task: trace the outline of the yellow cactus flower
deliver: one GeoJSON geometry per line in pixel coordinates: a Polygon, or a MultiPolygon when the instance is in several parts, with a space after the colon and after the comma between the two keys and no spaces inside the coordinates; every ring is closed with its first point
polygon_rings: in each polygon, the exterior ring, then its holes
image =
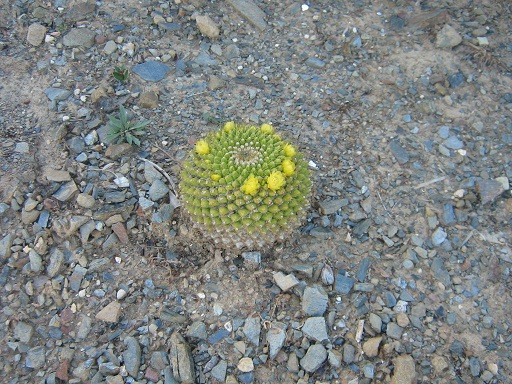
{"type": "Polygon", "coordinates": [[[211,174],[211,179],[215,181],[216,181],[220,180],[221,176],[222,175],[217,174],[213,174],[212,176],[211,174]]]}
{"type": "Polygon", "coordinates": [[[268,176],[267,181],[267,185],[270,190],[276,191],[283,187],[285,184],[285,178],[282,172],[278,171],[274,171],[268,176]]]}
{"type": "Polygon", "coordinates": [[[242,192],[243,192],[249,195],[255,195],[258,191],[260,185],[258,180],[255,176],[251,174],[244,183],[241,188],[242,192]]]}
{"type": "Polygon", "coordinates": [[[282,163],[283,173],[287,176],[291,176],[295,171],[295,165],[293,161],[291,159],[287,158],[285,159],[284,159],[282,163]]]}
{"type": "Polygon", "coordinates": [[[283,149],[284,149],[285,156],[290,157],[291,157],[295,156],[296,152],[294,146],[288,143],[288,144],[285,145],[283,149]]]}
{"type": "Polygon", "coordinates": [[[261,130],[263,133],[272,134],[274,131],[273,127],[269,124],[265,123],[261,125],[261,130]]]}
{"type": "Polygon", "coordinates": [[[232,121],[230,121],[225,123],[223,128],[224,132],[228,132],[235,128],[235,123],[232,121]]]}
{"type": "Polygon", "coordinates": [[[198,141],[195,146],[196,152],[201,155],[205,155],[210,153],[210,151],[209,144],[206,142],[207,141],[202,139],[198,141]]]}

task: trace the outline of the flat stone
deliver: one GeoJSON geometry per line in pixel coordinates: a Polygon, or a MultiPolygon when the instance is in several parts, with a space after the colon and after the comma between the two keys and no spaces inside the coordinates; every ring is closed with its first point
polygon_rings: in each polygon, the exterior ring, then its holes
{"type": "Polygon", "coordinates": [[[0,258],[5,259],[9,258],[11,255],[11,248],[15,237],[14,234],[10,233],[5,236],[4,236],[0,242],[0,258]]]}
{"type": "Polygon", "coordinates": [[[79,193],[76,200],[78,205],[84,208],[90,208],[94,207],[95,203],[95,200],[93,196],[83,193],[79,193]]]}
{"type": "Polygon", "coordinates": [[[133,377],[133,378],[137,378],[140,366],[141,360],[141,348],[137,340],[133,337],[129,336],[124,341],[127,348],[123,354],[123,358],[124,364],[129,375],[133,377]]]}
{"type": "Polygon", "coordinates": [[[239,362],[237,366],[238,369],[242,372],[252,372],[254,369],[254,365],[253,360],[249,357],[243,357],[239,362]]]}
{"type": "Polygon", "coordinates": [[[343,273],[338,272],[335,283],[335,291],[346,295],[350,293],[350,292],[354,286],[355,282],[355,280],[349,277],[345,276],[345,274],[343,273]]]}
{"type": "Polygon", "coordinates": [[[30,267],[31,271],[36,272],[37,272],[41,271],[43,267],[43,263],[42,258],[35,250],[30,250],[29,253],[30,267]]]}
{"type": "Polygon", "coordinates": [[[103,52],[108,55],[110,55],[116,51],[117,49],[117,45],[114,41],[110,40],[108,40],[103,49],[103,52]]]}
{"type": "Polygon", "coordinates": [[[437,355],[436,355],[432,357],[431,363],[434,369],[434,372],[439,375],[445,371],[449,368],[449,365],[445,357],[437,355]]]}
{"type": "Polygon", "coordinates": [[[170,67],[166,65],[156,61],[149,61],[144,63],[135,65],[132,69],[133,72],[143,79],[148,81],[155,82],[161,81],[165,76],[170,69],[170,67]]]}
{"type": "Polygon", "coordinates": [[[286,325],[282,323],[277,322],[271,327],[267,333],[267,341],[269,345],[269,355],[270,359],[274,359],[277,355],[283,346],[286,339],[286,325]]]}
{"type": "Polygon", "coordinates": [[[169,360],[168,355],[166,352],[162,351],[155,351],[151,354],[150,363],[151,367],[159,371],[164,370],[169,364],[169,360]]]}
{"type": "Polygon", "coordinates": [[[325,66],[325,62],[323,60],[313,57],[309,57],[305,62],[305,63],[308,67],[315,68],[319,69],[324,67],[325,66]]]}
{"type": "Polygon", "coordinates": [[[69,181],[69,182],[62,184],[60,188],[53,195],[53,197],[60,201],[65,202],[69,200],[78,192],[78,188],[73,180],[69,181]]]}
{"type": "Polygon", "coordinates": [[[205,323],[200,321],[194,321],[190,326],[188,330],[186,336],[191,337],[197,338],[202,340],[206,340],[208,336],[207,335],[207,329],[205,323]]]}
{"type": "Polygon", "coordinates": [[[120,314],[121,306],[120,302],[115,301],[113,301],[110,303],[97,313],[95,317],[97,320],[106,321],[104,322],[114,323],[118,322],[120,314]]]}
{"type": "Polygon", "coordinates": [[[328,215],[336,213],[337,211],[343,207],[348,205],[349,203],[348,199],[335,199],[333,200],[325,200],[320,202],[319,204],[320,212],[325,215],[328,215]]]}
{"type": "Polygon", "coordinates": [[[86,315],[82,314],[79,321],[77,325],[76,338],[79,340],[84,340],[87,338],[90,331],[92,327],[92,319],[86,315]]]}
{"type": "Polygon", "coordinates": [[[267,29],[267,24],[265,20],[265,14],[255,3],[250,0],[228,0],[227,2],[239,13],[245,18],[253,25],[261,31],[267,29]]]}
{"type": "Polygon", "coordinates": [[[324,348],[322,344],[314,344],[309,347],[307,351],[305,356],[300,360],[300,364],[302,368],[306,371],[311,373],[316,371],[324,362],[327,358],[327,352],[325,348],[324,348]]]}
{"type": "Polygon", "coordinates": [[[444,261],[442,258],[438,257],[433,259],[431,266],[431,270],[432,270],[436,279],[440,281],[446,286],[452,285],[451,284],[451,278],[449,274],[444,265],[444,261]]]}
{"type": "Polygon", "coordinates": [[[57,248],[53,248],[50,253],[50,261],[46,269],[47,273],[47,275],[51,278],[55,277],[59,272],[61,268],[64,261],[64,254],[57,248]]]}
{"type": "Polygon", "coordinates": [[[247,338],[251,343],[257,347],[259,346],[261,329],[261,325],[259,317],[260,316],[254,315],[246,319],[242,330],[247,338]]]}
{"type": "Polygon", "coordinates": [[[466,78],[462,72],[457,72],[453,74],[452,74],[447,77],[448,82],[451,88],[455,88],[463,84],[466,80],[466,78]]]}
{"type": "Polygon", "coordinates": [[[386,335],[394,339],[400,340],[402,335],[403,329],[402,327],[401,327],[397,324],[393,322],[391,322],[387,324],[387,328],[386,335]]]}
{"type": "Polygon", "coordinates": [[[493,201],[504,192],[503,184],[500,181],[483,179],[484,180],[476,180],[476,189],[480,197],[481,204],[484,205],[493,201]]]}
{"type": "Polygon", "coordinates": [[[403,148],[399,141],[395,140],[394,140],[389,143],[389,147],[391,150],[394,156],[399,164],[403,164],[407,163],[410,159],[409,153],[403,148]]]}
{"type": "Polygon", "coordinates": [[[394,369],[390,384],[415,384],[417,381],[417,376],[415,368],[415,363],[413,357],[409,355],[400,355],[393,360],[394,369]]]}
{"type": "Polygon", "coordinates": [[[30,45],[34,46],[38,46],[41,45],[44,40],[46,32],[46,28],[42,25],[37,23],[34,23],[29,26],[27,36],[27,41],[30,45]]]}
{"type": "Polygon", "coordinates": [[[260,266],[261,262],[261,252],[258,252],[255,251],[251,252],[242,252],[242,256],[244,260],[244,261],[247,265],[248,266],[254,269],[260,266]]]}
{"type": "Polygon", "coordinates": [[[180,383],[187,384],[192,384],[196,382],[195,377],[195,369],[194,362],[190,348],[183,337],[178,332],[174,332],[171,336],[169,342],[170,346],[170,350],[169,354],[173,372],[175,377],[180,383]]]}
{"type": "Polygon", "coordinates": [[[199,29],[201,33],[202,34],[212,39],[219,37],[220,31],[217,25],[216,24],[209,16],[205,15],[197,15],[196,18],[196,22],[199,29]]]}
{"type": "Polygon", "coordinates": [[[149,196],[149,198],[153,201],[157,201],[168,195],[169,191],[169,189],[165,183],[161,180],[160,179],[156,179],[152,184],[148,192],[149,196]]]}
{"type": "Polygon", "coordinates": [[[451,25],[445,24],[443,28],[437,33],[436,40],[435,44],[437,48],[452,48],[458,45],[462,42],[462,38],[458,32],[451,25]]]}
{"type": "Polygon", "coordinates": [[[63,44],[68,47],[79,47],[90,48],[94,45],[96,33],[90,29],[84,28],[72,28],[63,38],[63,44]]]}
{"type": "Polygon", "coordinates": [[[380,337],[374,337],[367,340],[363,345],[363,350],[368,357],[374,357],[378,356],[379,347],[382,340],[382,336],[378,336],[380,337]]]}
{"type": "Polygon", "coordinates": [[[432,233],[431,239],[434,246],[438,246],[442,244],[446,239],[447,238],[447,234],[444,230],[443,228],[439,227],[432,233]]]}
{"type": "Polygon", "coordinates": [[[303,294],[302,301],[302,308],[305,313],[310,316],[322,316],[325,312],[327,308],[328,300],[328,295],[322,287],[318,285],[315,285],[311,287],[306,287],[303,294]]]}
{"type": "Polygon", "coordinates": [[[16,326],[14,330],[14,338],[25,344],[29,343],[32,337],[34,328],[33,327],[33,326],[27,323],[23,322],[19,322],[16,326]]]}
{"type": "Polygon", "coordinates": [[[299,365],[299,361],[297,356],[295,352],[291,352],[288,356],[287,367],[288,371],[294,373],[298,373],[300,368],[299,365]]]}
{"type": "Polygon", "coordinates": [[[363,258],[360,263],[356,275],[357,280],[362,283],[366,280],[367,274],[370,264],[370,258],[363,258]]]}
{"type": "Polygon", "coordinates": [[[110,144],[105,152],[105,156],[115,160],[132,152],[133,148],[131,144],[125,143],[121,143],[117,144],[110,144]]]}
{"type": "Polygon", "coordinates": [[[343,347],[343,361],[347,364],[349,364],[353,362],[355,358],[356,348],[352,345],[348,343],[345,343],[343,347]]]}
{"type": "MultiPolygon", "coordinates": [[[[73,2],[69,3],[69,7],[64,14],[65,20],[71,22],[75,22],[83,20],[92,15],[93,15],[96,9],[96,1],[92,0],[83,0],[85,1],[73,2]]],[[[54,3],[57,4],[57,1],[54,3]]],[[[61,3],[64,4],[65,2],[61,3]]]]}
{"type": "Polygon", "coordinates": [[[51,87],[46,89],[45,90],[44,92],[50,101],[63,101],[67,99],[72,93],[71,91],[59,88],[55,88],[51,87]]]}
{"type": "Polygon", "coordinates": [[[443,142],[443,145],[447,148],[455,150],[461,149],[464,147],[464,143],[459,139],[455,136],[451,136],[443,142]]]}
{"type": "Polygon", "coordinates": [[[33,223],[38,219],[39,215],[39,211],[35,210],[29,211],[27,211],[24,207],[21,213],[21,220],[23,223],[24,224],[28,225],[33,223]]]}
{"type": "Polygon", "coordinates": [[[224,382],[226,378],[226,374],[228,366],[227,362],[224,360],[220,360],[218,364],[211,370],[211,373],[212,377],[218,380],[223,383],[224,382]]]}
{"type": "Polygon", "coordinates": [[[46,361],[46,357],[45,355],[46,349],[42,346],[38,346],[28,350],[25,364],[27,368],[35,369],[39,369],[43,367],[46,361]]]}
{"type": "Polygon", "coordinates": [[[372,328],[375,332],[380,333],[381,333],[382,329],[382,320],[380,316],[374,313],[370,313],[369,317],[369,321],[372,328]]]}
{"type": "Polygon", "coordinates": [[[124,224],[120,222],[116,222],[118,223],[114,223],[111,227],[114,232],[117,236],[120,242],[124,244],[130,243],[129,242],[129,238],[124,224]]]}
{"type": "Polygon", "coordinates": [[[342,359],[342,355],[339,351],[331,349],[331,350],[328,351],[328,361],[331,366],[335,368],[340,368],[341,366],[342,359]]]}
{"type": "Polygon", "coordinates": [[[321,342],[328,339],[327,328],[325,320],[323,317],[309,317],[305,322],[301,330],[304,334],[313,339],[319,342],[321,342]]]}
{"type": "Polygon", "coordinates": [[[279,287],[283,292],[285,292],[291,289],[297,285],[299,284],[299,280],[292,274],[285,275],[281,272],[276,272],[278,273],[274,273],[273,277],[274,281],[279,287]]]}

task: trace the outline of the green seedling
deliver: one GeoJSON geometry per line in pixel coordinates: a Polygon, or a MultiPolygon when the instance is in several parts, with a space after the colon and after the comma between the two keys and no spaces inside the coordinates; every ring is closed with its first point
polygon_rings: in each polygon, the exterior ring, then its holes
{"type": "Polygon", "coordinates": [[[127,69],[123,66],[115,66],[112,75],[115,79],[122,83],[126,83],[128,81],[129,75],[129,70],[127,69]]]}
{"type": "Polygon", "coordinates": [[[108,135],[109,138],[112,142],[117,143],[126,142],[131,145],[133,144],[140,146],[141,143],[139,137],[145,133],[144,127],[151,122],[149,121],[143,121],[133,124],[128,118],[126,110],[123,106],[119,106],[119,118],[108,114],[110,131],[108,135]]]}

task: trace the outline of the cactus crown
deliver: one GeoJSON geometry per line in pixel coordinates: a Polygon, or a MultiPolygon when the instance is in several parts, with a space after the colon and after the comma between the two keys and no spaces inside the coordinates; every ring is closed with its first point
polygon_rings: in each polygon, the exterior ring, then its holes
{"type": "Polygon", "coordinates": [[[226,247],[248,248],[263,247],[283,238],[297,227],[304,218],[308,207],[311,184],[308,167],[303,158],[292,145],[282,140],[274,131],[272,125],[264,124],[260,127],[240,125],[228,121],[220,131],[211,134],[196,143],[195,149],[183,164],[180,187],[185,210],[199,229],[205,234],[214,239],[217,244],[226,247]]]}

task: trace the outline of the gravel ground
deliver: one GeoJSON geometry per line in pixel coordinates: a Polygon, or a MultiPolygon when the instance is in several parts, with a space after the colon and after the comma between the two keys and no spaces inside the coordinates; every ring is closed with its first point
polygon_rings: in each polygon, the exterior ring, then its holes
{"type": "Polygon", "coordinates": [[[229,0],[222,2],[200,0],[18,1],[0,4],[0,291],[1,370],[7,383],[509,383],[512,372],[511,224],[512,66],[512,9],[507,1],[440,1],[435,3],[396,1],[313,2],[229,0]],[[268,122],[307,157],[313,177],[313,197],[307,220],[295,235],[269,249],[221,250],[202,240],[183,215],[176,195],[181,163],[197,140],[231,120],[257,125],[268,122]],[[116,114],[122,104],[133,120],[150,120],[140,146],[109,143],[108,114],[116,114]],[[127,69],[130,77],[122,83],[112,76],[115,65],[127,69]]]}

